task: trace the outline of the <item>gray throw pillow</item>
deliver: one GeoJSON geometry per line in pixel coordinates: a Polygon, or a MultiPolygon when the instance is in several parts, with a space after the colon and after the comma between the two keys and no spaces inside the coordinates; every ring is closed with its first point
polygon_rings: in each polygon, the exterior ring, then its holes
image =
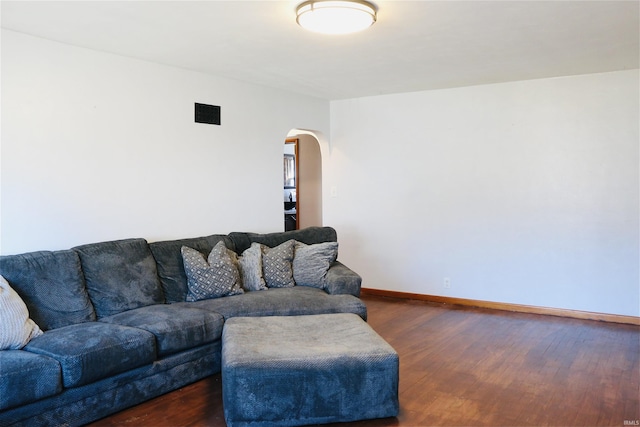
{"type": "Polygon", "coordinates": [[[197,250],[184,246],[181,249],[188,286],[187,301],[195,301],[226,296],[239,294],[243,293],[240,281],[240,277],[237,266],[222,240],[214,246],[207,259],[197,250]]]}
{"type": "Polygon", "coordinates": [[[290,240],[272,248],[261,244],[262,253],[263,272],[267,287],[272,288],[278,288],[291,287],[295,286],[293,275],[292,265],[294,254],[295,240],[290,240]]]}
{"type": "Polygon", "coordinates": [[[338,242],[330,242],[308,245],[300,242],[296,242],[295,247],[295,253],[293,263],[293,275],[296,285],[309,286],[324,289],[326,282],[326,275],[329,268],[337,258],[338,252],[338,242]]]}
{"type": "Polygon", "coordinates": [[[262,251],[260,243],[252,243],[251,248],[246,249],[238,259],[239,265],[239,269],[241,276],[243,289],[246,291],[266,290],[267,288],[265,280],[263,276],[262,251]]]}

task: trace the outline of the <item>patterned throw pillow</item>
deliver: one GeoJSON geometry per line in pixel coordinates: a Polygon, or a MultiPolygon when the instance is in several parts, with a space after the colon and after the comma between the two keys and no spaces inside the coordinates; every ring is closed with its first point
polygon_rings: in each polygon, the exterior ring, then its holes
{"type": "Polygon", "coordinates": [[[240,277],[237,266],[225,245],[222,240],[214,246],[207,259],[197,250],[184,246],[181,249],[185,271],[187,278],[188,291],[186,301],[195,301],[226,296],[239,294],[243,293],[240,281],[240,277]]]}
{"type": "Polygon", "coordinates": [[[263,273],[262,252],[260,243],[253,243],[249,248],[245,250],[239,258],[239,269],[241,276],[243,289],[247,291],[266,290],[267,288],[263,273]]]}
{"type": "Polygon", "coordinates": [[[20,297],[11,287],[4,277],[0,276],[0,350],[19,349],[23,348],[31,339],[44,334],[38,326],[33,320],[29,318],[29,313],[27,307],[20,297]]]}
{"type": "Polygon", "coordinates": [[[331,242],[309,245],[300,242],[296,242],[295,247],[295,255],[293,261],[293,275],[296,285],[308,286],[325,289],[326,275],[329,268],[337,258],[338,250],[338,242],[331,242]]]}
{"type": "Polygon", "coordinates": [[[292,261],[293,263],[295,240],[290,240],[272,248],[262,245],[262,258],[264,278],[266,282],[267,287],[274,288],[293,287],[295,283],[293,278],[292,261]]]}

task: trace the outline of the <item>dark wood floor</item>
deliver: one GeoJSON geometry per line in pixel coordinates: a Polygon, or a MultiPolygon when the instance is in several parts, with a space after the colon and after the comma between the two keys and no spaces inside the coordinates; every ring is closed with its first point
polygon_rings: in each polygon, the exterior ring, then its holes
{"type": "MultiPolygon", "coordinates": [[[[342,424],[341,427],[426,426],[620,426],[640,424],[640,326],[628,325],[435,304],[426,302],[364,296],[369,312],[369,324],[396,349],[400,357],[400,412],[399,417],[342,424]]],[[[216,375],[92,424],[93,427],[120,426],[225,426],[222,409],[220,375],[216,375]]]]}

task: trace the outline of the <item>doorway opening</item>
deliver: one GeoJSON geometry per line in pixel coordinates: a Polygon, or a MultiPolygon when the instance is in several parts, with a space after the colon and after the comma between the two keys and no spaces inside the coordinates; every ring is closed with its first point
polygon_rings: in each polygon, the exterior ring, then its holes
{"type": "Polygon", "coordinates": [[[299,179],[297,179],[299,164],[298,146],[299,140],[296,138],[288,138],[285,140],[283,164],[284,184],[284,231],[299,230],[298,217],[298,187],[299,179]]]}
{"type": "Polygon", "coordinates": [[[284,231],[306,228],[312,226],[322,226],[322,161],[319,140],[311,133],[289,134],[284,144],[284,159],[283,163],[284,185],[284,231]]]}

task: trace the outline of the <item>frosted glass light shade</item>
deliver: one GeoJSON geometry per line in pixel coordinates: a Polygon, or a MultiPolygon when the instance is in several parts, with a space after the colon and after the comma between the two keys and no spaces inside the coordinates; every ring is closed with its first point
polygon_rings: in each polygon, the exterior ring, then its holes
{"type": "Polygon", "coordinates": [[[310,0],[299,5],[296,11],[297,17],[297,23],[304,28],[312,31],[327,34],[345,34],[364,30],[376,22],[376,9],[372,4],[362,0],[310,0]]]}

